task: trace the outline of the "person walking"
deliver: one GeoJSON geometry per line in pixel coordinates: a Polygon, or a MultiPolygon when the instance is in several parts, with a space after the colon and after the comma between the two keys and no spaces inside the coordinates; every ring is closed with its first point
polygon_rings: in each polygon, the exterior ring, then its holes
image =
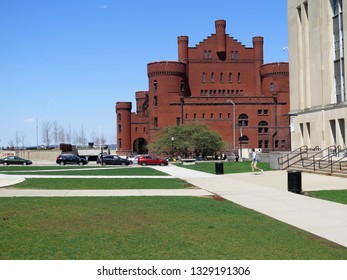
{"type": "Polygon", "coordinates": [[[263,169],[261,169],[257,167],[257,163],[259,160],[254,148],[252,150],[252,159],[251,163],[252,173],[255,174],[255,170],[259,170],[261,173],[262,175],[263,173],[263,169]]]}

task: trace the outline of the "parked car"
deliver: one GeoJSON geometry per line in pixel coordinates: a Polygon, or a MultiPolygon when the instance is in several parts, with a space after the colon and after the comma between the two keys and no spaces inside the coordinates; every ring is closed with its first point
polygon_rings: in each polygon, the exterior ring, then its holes
{"type": "Polygon", "coordinates": [[[27,159],[24,159],[20,157],[16,156],[10,156],[0,159],[0,164],[7,165],[11,165],[15,164],[20,165],[31,165],[32,163],[32,161],[27,159]]]}
{"type": "Polygon", "coordinates": [[[138,155],[136,156],[128,158],[130,159],[128,160],[132,161],[133,164],[138,164],[138,158],[141,156],[138,155]]]}
{"type": "Polygon", "coordinates": [[[76,155],[72,154],[61,154],[63,155],[59,155],[56,160],[56,163],[61,165],[70,164],[74,164],[83,165],[88,164],[88,161],[84,158],[82,158],[76,155]]]}
{"type": "Polygon", "coordinates": [[[138,164],[143,166],[150,165],[159,165],[161,166],[168,165],[168,161],[164,159],[159,158],[155,156],[147,155],[143,155],[138,158],[138,164]]]}
{"type": "Polygon", "coordinates": [[[100,162],[103,166],[108,165],[121,165],[123,166],[128,165],[132,163],[131,161],[125,158],[120,157],[117,155],[105,155],[104,157],[103,155],[101,159],[100,157],[100,162]]]}

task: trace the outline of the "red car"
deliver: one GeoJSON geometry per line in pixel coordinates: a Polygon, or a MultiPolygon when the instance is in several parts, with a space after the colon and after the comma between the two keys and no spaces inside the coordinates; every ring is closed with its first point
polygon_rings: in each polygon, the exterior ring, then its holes
{"type": "Polygon", "coordinates": [[[154,156],[147,155],[143,155],[138,158],[138,164],[143,166],[150,165],[159,165],[161,166],[168,165],[168,161],[164,159],[159,158],[154,156]]]}

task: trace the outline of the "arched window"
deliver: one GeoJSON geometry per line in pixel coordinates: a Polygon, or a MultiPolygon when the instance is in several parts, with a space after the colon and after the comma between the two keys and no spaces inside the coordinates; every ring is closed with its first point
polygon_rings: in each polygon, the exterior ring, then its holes
{"type": "Polygon", "coordinates": [[[229,83],[232,83],[232,74],[233,73],[229,72],[229,83]]]}
{"type": "Polygon", "coordinates": [[[238,124],[241,128],[243,126],[248,126],[248,116],[245,114],[241,114],[240,116],[239,114],[238,123],[238,124]]]}
{"type": "Polygon", "coordinates": [[[208,52],[208,59],[212,59],[212,53],[210,49],[208,52]]]}
{"type": "Polygon", "coordinates": [[[154,80],[153,85],[153,90],[156,91],[157,91],[158,87],[158,85],[157,80],[154,80]]]}
{"type": "Polygon", "coordinates": [[[204,60],[207,59],[207,51],[205,49],[204,52],[203,56],[204,60]]]}
{"type": "Polygon", "coordinates": [[[260,123],[259,121],[258,128],[258,134],[268,134],[269,132],[268,123],[265,121],[261,121],[260,123]]]}
{"type": "Polygon", "coordinates": [[[241,74],[242,73],[238,72],[238,83],[241,83],[241,74]]]}
{"type": "Polygon", "coordinates": [[[244,135],[243,134],[240,138],[239,136],[239,143],[242,144],[249,144],[249,140],[248,136],[244,135]]]}
{"type": "Polygon", "coordinates": [[[220,76],[220,83],[223,83],[223,73],[221,71],[220,76]]]}
{"type": "Polygon", "coordinates": [[[121,121],[121,115],[122,114],[118,113],[118,121],[121,121]]]}
{"type": "Polygon", "coordinates": [[[202,74],[202,83],[205,83],[206,81],[206,76],[204,71],[202,74]]]}
{"type": "Polygon", "coordinates": [[[214,83],[214,78],[215,80],[214,76],[214,72],[212,72],[211,75],[211,82],[214,83]]]}

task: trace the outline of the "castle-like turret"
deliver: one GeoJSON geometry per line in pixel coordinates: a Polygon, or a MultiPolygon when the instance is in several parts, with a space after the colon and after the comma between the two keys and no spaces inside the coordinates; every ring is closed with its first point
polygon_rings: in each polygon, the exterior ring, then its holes
{"type": "Polygon", "coordinates": [[[286,62],[277,62],[273,63],[263,64],[260,70],[260,74],[262,82],[262,94],[267,96],[276,95],[284,93],[289,93],[289,64],[286,62]]]}
{"type": "Polygon", "coordinates": [[[117,126],[117,147],[118,151],[122,152],[127,153],[132,151],[131,142],[131,115],[132,103],[130,102],[117,102],[116,104],[117,126]]]}
{"type": "Polygon", "coordinates": [[[188,80],[189,75],[188,70],[189,70],[189,66],[188,47],[188,40],[189,42],[188,36],[179,36],[178,39],[178,61],[186,64],[186,75],[188,80]]]}

